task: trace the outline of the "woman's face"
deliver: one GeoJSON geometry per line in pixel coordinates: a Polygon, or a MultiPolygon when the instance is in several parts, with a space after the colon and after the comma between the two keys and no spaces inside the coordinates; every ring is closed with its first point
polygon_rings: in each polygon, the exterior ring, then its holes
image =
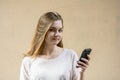
{"type": "Polygon", "coordinates": [[[61,41],[62,37],[63,28],[61,20],[57,20],[56,22],[55,20],[49,29],[45,38],[45,43],[48,45],[56,45],[61,41]]]}

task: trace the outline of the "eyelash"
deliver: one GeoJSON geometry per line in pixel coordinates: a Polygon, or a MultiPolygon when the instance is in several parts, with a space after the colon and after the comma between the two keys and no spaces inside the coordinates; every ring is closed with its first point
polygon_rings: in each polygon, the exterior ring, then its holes
{"type": "MultiPolygon", "coordinates": [[[[52,32],[56,31],[55,29],[49,29],[50,32],[52,32]]],[[[61,32],[63,32],[63,29],[59,29],[58,31],[61,32]]]]}
{"type": "Polygon", "coordinates": [[[49,29],[50,32],[53,32],[55,30],[53,29],[49,29]]]}
{"type": "Polygon", "coordinates": [[[59,32],[63,32],[63,29],[60,29],[59,32]]]}

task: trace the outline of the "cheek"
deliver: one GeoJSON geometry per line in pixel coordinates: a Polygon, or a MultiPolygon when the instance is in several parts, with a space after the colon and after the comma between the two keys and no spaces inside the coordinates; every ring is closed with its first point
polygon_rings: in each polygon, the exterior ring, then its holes
{"type": "Polygon", "coordinates": [[[51,39],[53,35],[54,34],[50,33],[46,35],[45,39],[51,39]]]}
{"type": "Polygon", "coordinates": [[[60,35],[61,39],[63,37],[63,33],[61,33],[60,35]]]}
{"type": "Polygon", "coordinates": [[[63,33],[59,33],[59,37],[63,38],[61,37],[63,37],[63,33]]]}
{"type": "Polygon", "coordinates": [[[48,34],[48,38],[52,38],[54,36],[54,32],[53,34],[52,32],[48,34]]]}
{"type": "Polygon", "coordinates": [[[60,42],[62,40],[63,36],[61,35],[59,36],[60,42]]]}

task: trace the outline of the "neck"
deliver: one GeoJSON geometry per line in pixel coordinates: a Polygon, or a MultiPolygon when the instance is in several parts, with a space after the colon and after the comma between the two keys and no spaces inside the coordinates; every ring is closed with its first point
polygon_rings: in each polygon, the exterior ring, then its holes
{"type": "Polygon", "coordinates": [[[54,46],[45,46],[44,50],[43,48],[43,53],[46,55],[50,55],[54,53],[58,48],[55,44],[54,46]]]}

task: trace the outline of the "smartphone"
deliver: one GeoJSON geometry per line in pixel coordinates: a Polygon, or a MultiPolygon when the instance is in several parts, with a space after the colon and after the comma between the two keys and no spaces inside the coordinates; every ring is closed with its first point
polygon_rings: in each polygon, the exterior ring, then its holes
{"type": "Polygon", "coordinates": [[[90,54],[92,50],[91,48],[87,48],[83,50],[81,55],[79,59],[79,61],[81,61],[85,63],[85,62],[80,59],[83,58],[88,59],[87,55],[91,55],[90,54]]]}

